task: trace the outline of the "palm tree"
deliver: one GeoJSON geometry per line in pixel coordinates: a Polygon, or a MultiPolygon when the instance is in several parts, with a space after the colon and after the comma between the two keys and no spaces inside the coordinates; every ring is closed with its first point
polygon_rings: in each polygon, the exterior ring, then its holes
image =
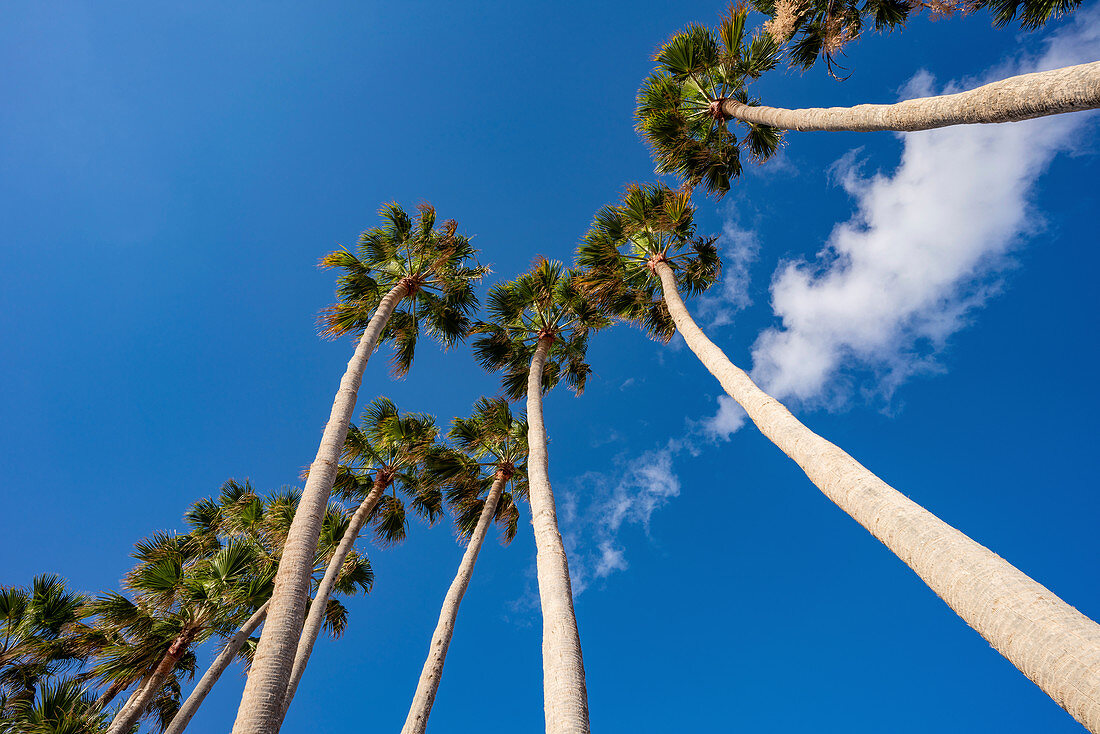
{"type": "Polygon", "coordinates": [[[48,681],[39,686],[35,695],[31,699],[21,698],[9,710],[0,713],[0,734],[102,734],[108,718],[80,678],[61,678],[48,681]]]}
{"type": "Polygon", "coordinates": [[[115,632],[121,639],[104,649],[94,672],[99,677],[112,683],[124,678],[142,680],[141,685],[113,718],[107,734],[127,734],[160,694],[186,653],[216,632],[224,634],[237,627],[241,616],[250,615],[270,592],[271,573],[260,565],[262,578],[256,579],[258,555],[253,544],[233,540],[218,548],[195,536],[159,533],[136,545],[137,565],[125,576],[125,584],[134,596],[134,601],[116,592],[103,595],[89,606],[98,617],[100,625],[115,632]]]}
{"type": "Polygon", "coordinates": [[[433,524],[442,510],[442,485],[437,478],[425,471],[425,459],[436,445],[438,430],[433,417],[420,413],[401,413],[391,400],[379,396],[364,411],[360,427],[350,425],[335,488],[345,499],[359,502],[345,529],[314,595],[303,629],[283,703],[280,725],[295,694],[325,617],[326,602],[340,573],[352,553],[361,528],[368,521],[374,526],[376,537],[384,546],[404,541],[407,530],[407,513],[401,495],[408,497],[415,513],[433,524]]]}
{"type": "Polygon", "coordinates": [[[657,67],[638,92],[637,127],[652,148],[657,172],[678,175],[689,188],[701,184],[711,193],[721,197],[741,171],[740,152],[743,147],[759,162],[773,155],[780,141],[779,129],[842,131],[915,131],[961,124],[1009,122],[1100,107],[1100,61],[1012,77],[960,93],[915,99],[887,105],[860,105],[849,108],[815,108],[791,110],[760,106],[759,100],[747,96],[746,85],[777,65],[781,47],[768,31],[757,31],[749,42],[744,41],[747,10],[739,7],[723,18],[716,32],[701,26],[691,26],[671,38],[655,56],[657,67]],[[740,142],[730,128],[732,120],[747,126],[747,132],[740,142]]]}
{"type": "Polygon", "coordinates": [[[558,526],[555,503],[548,472],[547,449],[542,407],[542,392],[554,386],[562,377],[579,395],[592,368],[584,361],[590,332],[610,323],[578,289],[574,270],[566,270],[561,263],[539,258],[533,269],[514,281],[491,288],[487,303],[492,322],[480,324],[475,330],[481,334],[473,344],[476,359],[489,371],[503,371],[503,384],[506,396],[514,400],[526,394],[529,429],[529,497],[537,551],[536,565],[543,620],[544,702],[547,734],[585,734],[589,731],[588,710],[582,654],[572,598],[567,558],[558,526]]]}
{"type": "Polygon", "coordinates": [[[68,591],[63,580],[55,575],[39,575],[34,578],[29,589],[14,587],[0,587],[0,713],[19,700],[33,701],[36,687],[41,680],[55,674],[69,665],[80,662],[89,651],[73,632],[85,615],[84,609],[87,599],[84,595],[68,591]]]}
{"type": "MultiPolygon", "coordinates": [[[[241,541],[250,543],[259,552],[254,582],[265,587],[248,593],[251,598],[266,599],[225,643],[220,651],[165,729],[165,734],[182,734],[221,675],[234,659],[244,658],[247,663],[251,657],[250,643],[256,642],[252,635],[266,617],[275,570],[301,494],[293,488],[283,488],[264,498],[258,495],[247,480],[242,484],[231,479],[224,483],[218,496],[201,500],[192,505],[186,515],[191,537],[206,538],[212,544],[241,541]]],[[[350,522],[349,514],[337,505],[331,503],[324,517],[313,573],[315,578],[325,570],[350,522]]],[[[354,553],[345,560],[334,591],[351,596],[359,591],[369,592],[373,583],[373,573],[367,558],[354,553]]],[[[324,625],[333,637],[340,637],[347,623],[347,611],[337,599],[328,599],[324,625]]]]}
{"type": "Polygon", "coordinates": [[[890,31],[905,25],[913,11],[928,11],[933,18],[968,13],[984,8],[992,10],[994,25],[1004,26],[1018,18],[1022,27],[1027,30],[1036,30],[1052,20],[1073,12],[1081,5],[1080,0],[762,0],[751,0],[754,9],[769,16],[764,26],[780,42],[789,43],[788,55],[791,66],[808,70],[821,56],[832,70],[837,53],[862,34],[866,26],[873,24],[875,31],[890,31]]]}
{"type": "Polygon", "coordinates": [[[509,543],[515,536],[518,520],[515,498],[527,496],[527,421],[514,418],[506,400],[481,398],[475,405],[473,415],[468,419],[454,419],[449,435],[457,449],[434,452],[429,458],[429,471],[447,483],[447,500],[452,509],[459,537],[467,540],[467,547],[454,580],[448,590],[402,734],[423,734],[438,688],[461,602],[467,589],[479,552],[492,523],[497,523],[502,529],[504,542],[509,543]]]}
{"type": "Polygon", "coordinates": [[[447,346],[465,337],[469,327],[469,314],[478,304],[472,285],[486,270],[471,263],[475,252],[467,238],[457,234],[457,224],[450,220],[437,230],[434,208],[421,204],[416,222],[394,202],[381,209],[383,225],[362,233],[356,254],[346,249],[328,254],[321,265],[343,269],[338,288],[339,301],[324,316],[328,335],[359,334],[357,347],[342,379],[285,546],[272,601],[233,729],[234,734],[268,734],[278,726],[308,603],[311,573],[321,522],[334,481],[365,366],[380,338],[394,342],[394,367],[400,374],[410,366],[422,322],[427,332],[447,346]]]}
{"type": "Polygon", "coordinates": [[[713,344],[693,321],[679,293],[699,294],[717,280],[721,266],[713,240],[695,239],[689,194],[657,186],[630,186],[620,206],[607,206],[598,213],[578,256],[591,294],[617,316],[645,327],[654,337],[666,342],[676,330],[729,395],[743,407],[762,433],[798,464],[816,486],[913,569],[923,581],[987,641],[1093,733],[1100,730],[1100,627],[1003,559],[950,526],[885,483],[842,450],[809,430],[775,399],[762,391],[713,344]]]}

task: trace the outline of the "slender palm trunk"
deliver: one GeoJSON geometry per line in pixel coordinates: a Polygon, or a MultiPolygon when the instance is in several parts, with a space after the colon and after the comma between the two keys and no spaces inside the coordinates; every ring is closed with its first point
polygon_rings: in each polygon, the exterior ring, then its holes
{"type": "Polygon", "coordinates": [[[432,638],[428,657],[424,665],[407,719],[402,730],[402,734],[424,734],[441,678],[446,656],[453,633],[460,605],[468,586],[478,555],[494,516],[506,479],[502,471],[498,471],[484,504],[477,526],[471,536],[456,576],[445,597],[437,625],[432,638]]]}
{"type": "Polygon", "coordinates": [[[106,707],[113,699],[128,686],[125,682],[117,681],[109,686],[99,697],[96,701],[94,705],[95,710],[99,711],[106,707]]]}
{"type": "Polygon", "coordinates": [[[1010,122],[1100,107],[1100,61],[1051,70],[1014,76],[964,92],[908,100],[893,104],[866,104],[849,107],[790,109],[746,105],[730,98],[723,101],[721,111],[726,117],[786,129],[805,131],[916,131],[962,124],[1010,122]]]}
{"type": "Polygon", "coordinates": [[[366,365],[394,309],[407,292],[406,284],[400,282],[383,298],[359,341],[342,379],[315,459],[312,465],[286,541],[276,577],[268,615],[246,683],[232,734],[270,734],[277,732],[282,710],[282,702],[290,676],[306,610],[320,529],[366,365]]]}
{"type": "Polygon", "coordinates": [[[160,691],[177,664],[187,650],[199,630],[185,628],[173,641],[147,681],[135,693],[115,716],[105,734],[128,734],[144,713],[148,706],[160,691]]]}
{"type": "Polygon", "coordinates": [[[239,630],[227,643],[220,654],[216,657],[165,730],[163,734],[182,734],[206,697],[219,679],[222,674],[239,652],[247,640],[265,619],[270,602],[267,601],[243,624],[239,630]]]}
{"type": "Polygon", "coordinates": [[[542,373],[553,340],[543,336],[538,342],[529,370],[527,390],[529,499],[535,536],[537,574],[543,621],[544,708],[547,734],[589,734],[588,705],[582,654],[572,597],[567,558],[557,522],[555,501],[549,479],[547,446],[542,407],[542,373]]]}
{"type": "Polygon", "coordinates": [[[141,696],[145,688],[151,680],[151,676],[145,676],[140,679],[137,685],[127,698],[123,705],[115,715],[116,717],[131,708],[134,704],[141,696]]]}
{"type": "Polygon", "coordinates": [[[798,464],[819,489],[912,568],[923,581],[988,642],[1092,733],[1100,733],[1100,626],[997,555],[950,526],[882,481],[841,449],[810,431],[776,400],[762,391],[713,344],[695,324],[678,294],[673,273],[665,262],[654,266],[662,281],[665,303],[687,344],[730,396],[742,406],[763,434],[798,464]]]}
{"type": "Polygon", "coordinates": [[[347,556],[354,546],[362,526],[374,510],[382,496],[389,481],[380,477],[375,480],[371,491],[363,501],[349,520],[349,524],[330,560],[310,606],[295,655],[294,661],[278,721],[280,726],[294,696],[317,638],[324,622],[328,600],[347,556]]]}

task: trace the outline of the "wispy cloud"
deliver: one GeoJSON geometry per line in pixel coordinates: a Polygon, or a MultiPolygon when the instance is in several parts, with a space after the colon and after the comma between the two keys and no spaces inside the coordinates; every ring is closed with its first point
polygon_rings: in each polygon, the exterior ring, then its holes
{"type": "Polygon", "coordinates": [[[721,282],[715,291],[699,299],[696,306],[697,316],[707,326],[711,328],[723,326],[732,323],[735,314],[751,305],[752,301],[749,294],[750,267],[757,259],[761,248],[756,232],[743,226],[738,213],[740,208],[731,198],[723,210],[723,228],[718,242],[719,252],[723,261],[723,273],[721,282]]]}
{"type": "MultiPolygon", "coordinates": [[[[1023,236],[1040,230],[1043,221],[1030,203],[1035,182],[1058,153],[1071,147],[1077,133],[1093,116],[1077,113],[1008,124],[961,126],[904,135],[900,165],[890,174],[866,175],[861,168],[859,149],[852,151],[833,166],[833,176],[857,204],[854,217],[836,227],[815,261],[786,262],[777,270],[771,286],[772,306],[782,325],[762,332],[753,348],[753,376],[778,397],[813,403],[843,403],[852,389],[845,381],[851,370],[869,370],[876,378],[873,391],[888,398],[903,381],[917,374],[938,370],[937,357],[950,337],[973,321],[975,311],[1000,289],[1000,277],[1023,236]]],[[[1077,23],[1052,38],[1043,57],[1009,72],[1017,73],[1092,60],[1100,53],[1100,13],[1095,7],[1079,15],[1077,23]]],[[[908,85],[906,95],[935,93],[930,75],[921,72],[908,85]]]]}
{"type": "Polygon", "coordinates": [[[654,512],[680,493],[680,481],[673,468],[673,457],[678,447],[668,446],[663,449],[648,451],[637,457],[619,456],[612,472],[587,472],[569,484],[563,493],[561,517],[569,560],[574,595],[579,595],[593,584],[614,573],[629,568],[619,533],[627,526],[638,526],[648,535],[650,520],[654,512]]]}

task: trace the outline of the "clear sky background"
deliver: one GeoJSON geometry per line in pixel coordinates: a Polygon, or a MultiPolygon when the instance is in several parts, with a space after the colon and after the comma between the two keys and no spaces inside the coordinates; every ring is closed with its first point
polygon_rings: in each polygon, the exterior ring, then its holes
{"type": "MultiPolygon", "coordinates": [[[[332,300],[333,274],[315,269],[317,259],[374,224],[380,203],[429,201],[471,235],[494,272],[486,285],[518,275],[537,254],[569,260],[593,213],[630,182],[652,180],[652,162],[632,127],[633,97],[660,42],[689,22],[714,23],[721,2],[595,4],[6,2],[0,15],[0,473],[0,583],[25,585],[36,572],[56,572],[91,594],[118,586],[134,542],[155,530],[181,528],[184,508],[232,476],[268,490],[293,482],[311,459],[352,344],[317,339],[315,314],[332,300]]],[[[1000,554],[1094,619],[1100,615],[1097,473],[1097,186],[1096,116],[1078,115],[1009,125],[913,134],[791,134],[780,159],[749,173],[721,203],[700,199],[700,227],[722,235],[728,278],[694,309],[710,336],[817,430],[920,504],[1000,554]]],[[[660,345],[621,325],[593,340],[594,375],[581,399],[559,389],[546,399],[552,474],[578,586],[577,606],[594,732],[1080,732],[1080,727],[965,624],[884,547],[823,497],[794,465],[718,397],[720,388],[682,344],[660,345]]],[[[404,720],[442,599],[462,554],[447,523],[413,527],[404,547],[369,551],[378,578],[372,595],[351,601],[347,635],[319,643],[284,732],[397,731],[404,720]]],[[[928,22],[852,45],[843,61],[852,76],[841,84],[819,70],[772,74],[753,89],[769,103],[796,106],[885,102],[1035,68],[1100,58],[1100,18],[1095,5],[1037,35],[991,28],[988,15],[928,22]]],[[[487,542],[460,615],[430,729],[457,734],[541,730],[540,632],[528,522],[510,548],[487,542]]],[[[408,379],[390,380],[381,354],[368,368],[359,406],[381,393],[447,423],[497,387],[462,347],[444,356],[425,340],[408,379]]],[[[244,677],[228,673],[190,727],[195,732],[229,731],[244,677]]]]}

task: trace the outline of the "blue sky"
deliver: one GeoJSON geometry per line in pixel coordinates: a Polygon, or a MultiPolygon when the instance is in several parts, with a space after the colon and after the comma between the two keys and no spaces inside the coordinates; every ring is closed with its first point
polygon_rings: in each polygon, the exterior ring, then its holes
{"type": "MultiPolygon", "coordinates": [[[[538,5],[511,3],[15,3],[7,3],[0,31],[0,465],[5,482],[0,583],[25,584],[35,572],[57,572],[88,593],[117,587],[134,541],[158,529],[180,528],[184,507],[235,476],[266,490],[291,482],[311,460],[351,344],[318,340],[314,317],[332,298],[333,278],[314,263],[373,223],[380,203],[429,201],[473,236],[496,280],[516,276],[539,254],[569,260],[593,213],[630,182],[652,180],[652,162],[632,128],[632,99],[659,42],[688,22],[714,22],[721,3],[538,5]]],[[[700,226],[723,236],[728,281],[694,308],[714,340],[793,407],[802,419],[913,499],[1003,556],[1092,618],[1100,616],[1095,360],[1097,117],[1079,116],[916,134],[791,134],[779,160],[750,173],[722,203],[700,199],[700,226]]],[[[974,633],[887,550],[819,493],[792,463],[718,398],[720,389],[684,346],[652,344],[639,331],[617,326],[592,343],[594,376],[581,399],[556,391],[546,401],[552,476],[573,561],[594,731],[1075,732],[1081,728],[974,633]]],[[[404,547],[368,550],[378,578],[373,594],[353,601],[346,637],[319,644],[284,731],[396,730],[404,720],[441,600],[461,556],[449,526],[414,527],[404,547]]],[[[1100,58],[1100,19],[1090,6],[1075,20],[1033,35],[991,28],[987,15],[912,24],[904,33],[861,39],[845,56],[852,77],[840,84],[819,70],[770,75],[753,90],[774,105],[854,104],[967,85],[1026,69],[1100,58]]],[[[510,547],[486,545],[464,604],[431,722],[442,733],[536,731],[542,725],[540,647],[529,524],[510,547]]],[[[444,356],[425,341],[410,377],[393,382],[379,357],[369,366],[359,405],[379,394],[448,422],[497,387],[461,347],[444,356]]],[[[239,670],[221,683],[191,726],[196,731],[228,731],[243,682],[239,670]]]]}

